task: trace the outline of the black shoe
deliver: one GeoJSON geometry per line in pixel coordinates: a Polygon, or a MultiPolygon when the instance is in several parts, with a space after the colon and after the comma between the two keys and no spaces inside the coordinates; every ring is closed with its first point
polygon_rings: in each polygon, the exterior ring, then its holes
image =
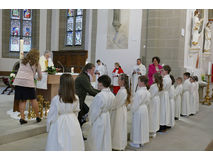
{"type": "Polygon", "coordinates": [[[87,138],[83,136],[83,140],[86,141],[87,139],[87,138]]]}
{"type": "Polygon", "coordinates": [[[20,119],[19,121],[21,125],[27,123],[27,121],[23,119],[20,119]]]}
{"type": "Polygon", "coordinates": [[[38,123],[41,122],[41,118],[37,117],[36,120],[38,123]]]}
{"type": "Polygon", "coordinates": [[[179,118],[175,117],[175,120],[179,120],[179,118]]]}

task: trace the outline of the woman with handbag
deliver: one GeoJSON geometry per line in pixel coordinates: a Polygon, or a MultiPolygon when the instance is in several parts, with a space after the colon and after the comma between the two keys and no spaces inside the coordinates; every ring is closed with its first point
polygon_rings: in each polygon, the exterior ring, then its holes
{"type": "Polygon", "coordinates": [[[31,49],[27,55],[25,57],[20,63],[20,67],[16,76],[13,84],[15,87],[15,100],[18,100],[19,102],[19,108],[21,116],[20,123],[20,124],[24,124],[28,122],[25,119],[24,110],[25,112],[26,102],[28,100],[30,100],[33,108],[35,112],[37,118],[36,119],[37,122],[40,122],[41,120],[39,116],[39,109],[37,100],[36,96],[35,85],[35,77],[36,71],[38,74],[38,80],[41,80],[42,77],[41,68],[39,64],[39,56],[40,54],[38,50],[36,49],[31,49]]]}

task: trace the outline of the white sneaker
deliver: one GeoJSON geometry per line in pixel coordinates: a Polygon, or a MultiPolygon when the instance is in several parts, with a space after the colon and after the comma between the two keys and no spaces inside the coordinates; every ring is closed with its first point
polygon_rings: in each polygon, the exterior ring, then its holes
{"type": "Polygon", "coordinates": [[[150,133],[150,138],[155,138],[156,137],[156,133],[152,133],[151,135],[150,133]]]}
{"type": "Polygon", "coordinates": [[[136,148],[140,148],[140,144],[135,144],[132,142],[131,142],[128,144],[132,147],[136,148]]]}

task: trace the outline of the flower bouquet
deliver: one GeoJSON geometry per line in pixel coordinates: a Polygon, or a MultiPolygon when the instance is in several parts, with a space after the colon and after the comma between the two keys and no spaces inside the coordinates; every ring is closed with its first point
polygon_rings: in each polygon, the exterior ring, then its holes
{"type": "Polygon", "coordinates": [[[52,74],[52,75],[56,74],[56,68],[53,66],[48,66],[47,69],[48,74],[52,74]]]}
{"type": "Polygon", "coordinates": [[[14,71],[12,71],[9,77],[9,82],[10,86],[12,86],[15,79],[16,75],[14,71]]]}

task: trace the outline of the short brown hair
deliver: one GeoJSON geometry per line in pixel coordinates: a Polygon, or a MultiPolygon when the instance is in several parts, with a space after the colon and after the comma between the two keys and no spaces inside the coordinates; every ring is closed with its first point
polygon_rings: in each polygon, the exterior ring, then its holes
{"type": "Polygon", "coordinates": [[[91,68],[95,67],[95,65],[91,63],[88,63],[83,67],[82,72],[85,72],[89,69],[93,69],[91,68]]]}
{"type": "Polygon", "coordinates": [[[35,65],[38,66],[39,61],[40,53],[37,49],[31,49],[22,61],[22,64],[26,65],[28,62],[31,66],[35,65]]]}
{"type": "Polygon", "coordinates": [[[63,74],[62,76],[61,74],[60,81],[59,91],[58,93],[60,98],[60,102],[61,100],[65,103],[74,103],[72,102],[76,101],[75,90],[74,84],[74,80],[71,74],[63,74]]]}

